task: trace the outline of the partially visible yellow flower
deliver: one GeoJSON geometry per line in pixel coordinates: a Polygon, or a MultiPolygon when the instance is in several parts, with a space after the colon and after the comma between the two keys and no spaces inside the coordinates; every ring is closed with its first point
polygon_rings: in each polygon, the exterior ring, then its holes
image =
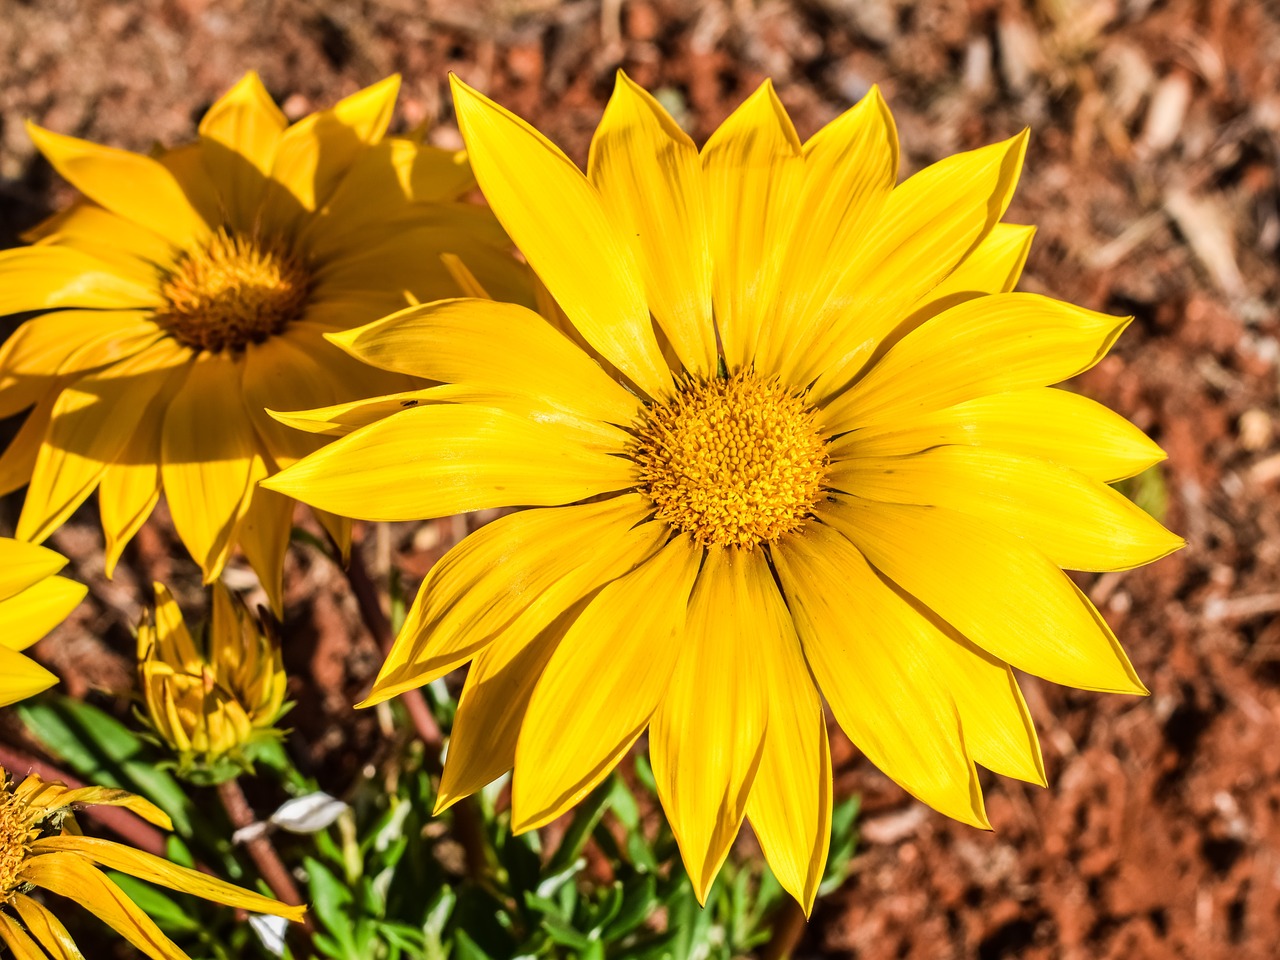
{"type": "MultiPolygon", "coordinates": [[[[30,484],[16,532],[21,539],[42,542],[97,488],[110,574],[126,544],[165,494],[175,528],[210,583],[238,543],[279,611],[282,565],[295,503],[256,484],[324,442],[283,428],[262,411],[320,405],[408,388],[411,378],[365,366],[325,341],[325,334],[361,325],[406,304],[460,293],[439,257],[447,251],[461,256],[497,297],[528,300],[526,272],[512,257],[506,236],[488,210],[460,199],[475,186],[464,153],[431,148],[415,138],[385,137],[400,81],[394,76],[290,125],[252,72],[209,109],[199,126],[199,142],[145,157],[28,126],[37,147],[84,198],[28,234],[33,246],[0,252],[0,314],[47,311],[21,325],[0,349],[0,417],[34,407],[0,462],[0,493],[30,484]]],[[[323,514],[319,518],[344,546],[350,525],[323,514]]]]}
{"type": "Polygon", "coordinates": [[[278,643],[219,580],[213,585],[211,613],[201,643],[195,643],[170,592],[160,583],[155,583],[156,605],[154,615],[138,628],[139,682],[150,726],[177,756],[177,773],[204,784],[228,779],[251,767],[254,749],[265,741],[276,739],[281,735],[275,724],[285,710],[286,678],[278,643]]]}
{"type": "Polygon", "coordinates": [[[111,869],[161,886],[232,907],[301,922],[306,908],[290,906],[116,842],[80,835],[72,807],[83,805],[119,806],[168,831],[173,828],[168,816],[149,802],[124,791],[93,786],[71,789],[33,774],[17,784],[0,767],[0,941],[7,945],[15,960],[40,960],[46,956],[68,960],[82,956],[64,925],[50,908],[32,895],[37,888],[74,901],[102,920],[142,953],[154,960],[188,960],[183,951],[102,871],[111,869]]]}
{"type": "Polygon", "coordinates": [[[5,706],[44,690],[58,682],[54,675],[21,653],[40,639],[59,623],[81,602],[87,591],[86,586],[54,575],[67,563],[63,557],[45,548],[6,538],[0,538],[0,706],[5,706]]]}
{"type": "Polygon", "coordinates": [[[1026,134],[940,161],[899,184],[896,127],[877,90],[803,143],[768,82],[727,119],[700,151],[652,97],[621,76],[592,144],[586,174],[527,123],[455,80],[455,107],[478,180],[493,209],[572,324],[567,332],[520,306],[466,298],[415,307],[332,338],[364,361],[442,384],[410,395],[338,405],[290,421],[344,436],[266,482],[325,510],[373,520],[412,520],[496,507],[526,507],[468,536],[429,572],[374,688],[374,703],[469,664],[439,793],[445,807],[513,767],[512,822],[517,831],[544,825],[582,799],[646,732],[657,789],[698,896],[704,898],[745,818],[749,820],[780,883],[808,910],[822,878],[830,830],[832,778],[823,702],[866,756],[917,798],[972,826],[988,826],[976,764],[1030,782],[1045,782],[1038,738],[1012,668],[1076,687],[1138,694],[1145,690],[1112,631],[1063,570],[1124,570],[1165,555],[1183,542],[1107,485],[1164,458],[1159,448],[1124,420],[1084,397],[1050,387],[1097,363],[1128,321],[1014,289],[1033,230],[1001,222],[1021,170],[1026,134]]]}

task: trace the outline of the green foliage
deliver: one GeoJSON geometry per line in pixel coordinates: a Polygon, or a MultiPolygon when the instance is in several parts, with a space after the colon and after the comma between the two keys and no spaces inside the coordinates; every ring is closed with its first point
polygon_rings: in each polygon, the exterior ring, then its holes
{"type": "MultiPolygon", "coordinates": [[[[661,814],[649,765],[643,756],[600,786],[556,829],[513,836],[499,783],[434,818],[435,782],[420,745],[411,741],[384,762],[376,779],[358,781],[343,797],[350,807],[326,829],[304,837],[275,833],[276,847],[302,880],[315,928],[308,947],[294,935],[288,956],[317,956],[338,960],[728,960],[750,956],[770,939],[772,921],[790,900],[745,836],[701,906],[685,873],[673,834],[661,814]]],[[[94,706],[50,694],[27,702],[18,708],[32,735],[68,769],[87,781],[134,790],[154,801],[172,815],[179,831],[169,838],[168,855],[178,864],[203,866],[236,882],[252,885],[256,875],[230,840],[231,832],[210,790],[185,789],[160,766],[155,746],[94,706]]],[[[271,957],[247,924],[237,922],[232,911],[119,875],[117,881],[194,960],[271,957]]],[[[856,846],[856,798],[835,807],[828,869],[819,890],[828,893],[844,881],[856,846]]],[[[296,770],[282,745],[274,741],[258,758],[258,774],[276,781],[276,791],[302,796],[319,786],[296,770]]],[[[442,687],[427,693],[445,717],[456,707],[442,687]]]]}
{"type": "MultiPolygon", "coordinates": [[[[430,777],[422,770],[401,774],[394,792],[363,784],[350,816],[317,838],[316,854],[306,861],[319,953],[334,960],[510,960],[529,958],[583,958],[587,960],[728,960],[749,955],[770,938],[771,920],[788,899],[759,856],[731,857],[702,907],[679,861],[676,843],[645,783],[652,777],[641,758],[630,788],[615,774],[578,806],[553,851],[544,850],[537,832],[513,836],[507,812],[496,809],[492,790],[434,821],[427,815],[434,801],[430,777]],[[473,830],[468,818],[476,819],[485,858],[481,875],[471,877],[458,838],[473,830]]],[[[831,890],[844,880],[855,845],[856,799],[839,804],[833,818],[832,854],[823,887],[831,890]]]]}
{"type": "Polygon", "coordinates": [[[1168,498],[1167,486],[1161,464],[1157,464],[1133,477],[1117,482],[1112,486],[1159,522],[1164,523],[1167,514],[1168,498]]]}

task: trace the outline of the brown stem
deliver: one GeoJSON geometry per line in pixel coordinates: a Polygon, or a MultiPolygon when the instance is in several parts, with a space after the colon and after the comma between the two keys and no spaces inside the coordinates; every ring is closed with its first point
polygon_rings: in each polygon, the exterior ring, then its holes
{"type": "MultiPolygon", "coordinates": [[[[389,619],[383,609],[379,592],[368,571],[361,548],[363,544],[355,544],[351,552],[346,572],[364,623],[385,656],[390,652],[394,639],[389,619]]],[[[401,694],[402,701],[435,769],[440,770],[443,745],[443,734],[420,689],[413,689],[401,694]]]]}
{"type": "MultiPolygon", "coordinates": [[[[289,871],[279,856],[265,829],[251,833],[245,845],[262,877],[279,900],[289,905],[301,905],[305,903],[289,871]]],[[[232,778],[218,785],[217,792],[233,826],[237,831],[255,827],[258,822],[237,779],[232,778]]]]}
{"type": "MultiPolygon", "coordinates": [[[[154,855],[167,858],[165,836],[163,832],[125,809],[108,806],[85,806],[81,812],[86,817],[99,823],[136,848],[154,855]]],[[[15,780],[19,780],[29,773],[33,773],[47,781],[57,781],[72,789],[86,786],[83,782],[49,764],[0,744],[0,763],[15,780]]]]}
{"type": "MultiPolygon", "coordinates": [[[[346,572],[363,621],[385,656],[390,653],[394,638],[389,619],[383,609],[380,594],[370,575],[362,553],[362,544],[354,544],[346,572]]],[[[468,877],[479,883],[488,873],[487,841],[484,834],[482,817],[473,797],[464,797],[452,807],[457,838],[463,847],[468,877]]],[[[443,733],[420,689],[415,688],[402,693],[400,697],[427,752],[429,762],[436,772],[442,770],[443,733]]]]}

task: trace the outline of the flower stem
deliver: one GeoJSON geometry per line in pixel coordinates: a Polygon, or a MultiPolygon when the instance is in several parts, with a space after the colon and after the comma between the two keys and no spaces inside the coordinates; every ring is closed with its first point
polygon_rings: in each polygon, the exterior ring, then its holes
{"type": "MultiPolygon", "coordinates": [[[[279,856],[267,833],[263,830],[251,834],[244,844],[264,880],[279,900],[289,905],[301,905],[305,903],[289,871],[279,856]]],[[[218,785],[217,790],[220,799],[234,828],[238,831],[256,826],[257,819],[237,779],[233,778],[218,785]]]]}
{"type": "MultiPolygon", "coordinates": [[[[346,573],[364,623],[385,657],[390,652],[394,639],[389,619],[383,610],[378,590],[371,577],[365,563],[360,544],[356,544],[351,551],[346,573]]],[[[420,689],[412,689],[401,694],[401,699],[436,771],[440,770],[443,745],[442,731],[420,689]]]]}

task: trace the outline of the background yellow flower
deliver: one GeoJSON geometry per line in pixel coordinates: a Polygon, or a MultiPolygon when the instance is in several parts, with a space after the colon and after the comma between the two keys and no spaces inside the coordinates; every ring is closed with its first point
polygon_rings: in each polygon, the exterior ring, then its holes
{"type": "Polygon", "coordinates": [[[290,906],[116,842],[81,835],[72,808],[83,805],[120,806],[167,831],[173,828],[168,816],[148,801],[124,791],[93,786],[71,789],[33,774],[17,783],[0,767],[0,939],[18,960],[36,960],[46,955],[57,958],[81,956],[70,935],[56,914],[33,895],[38,888],[75,902],[102,920],[144,955],[155,960],[187,960],[187,954],[169,939],[146,913],[137,906],[103,870],[113,870],[165,887],[235,908],[302,921],[306,908],[290,906]]]}
{"type": "Polygon", "coordinates": [[[156,606],[153,614],[138,629],[139,682],[147,716],[154,731],[177,756],[177,774],[202,783],[220,782],[251,768],[255,747],[282,735],[274,726],[285,710],[286,679],[278,643],[220,581],[213,584],[210,616],[198,643],[193,639],[169,590],[155,582],[156,606]]]}
{"type": "MultiPolygon", "coordinates": [[[[52,166],[86,197],[30,233],[31,247],[0,252],[0,314],[47,311],[23,324],[0,348],[0,416],[35,406],[0,462],[0,492],[30,484],[17,532],[19,538],[42,542],[97,488],[106,540],[107,572],[164,492],[176,530],[209,581],[217,577],[237,543],[257,571],[277,610],[293,501],[257,487],[257,481],[316,448],[317,442],[273,423],[263,409],[320,405],[405,388],[409,378],[368,368],[327,344],[323,335],[364,323],[406,303],[460,292],[438,257],[445,251],[461,255],[497,296],[526,297],[525,271],[509,255],[507,239],[488,211],[458,199],[474,186],[464,155],[423,145],[415,138],[385,137],[400,80],[394,76],[290,125],[252,72],[207,111],[198,142],[147,157],[28,127],[52,166]]],[[[323,514],[320,519],[344,547],[350,533],[345,522],[323,514]]]]}
{"type": "Polygon", "coordinates": [[[826,862],[831,799],[830,759],[821,697],[862,752],[909,792],[964,823],[988,826],[975,765],[1043,784],[1039,742],[1010,665],[1071,686],[1134,693],[1145,691],[1113,635],[1062,569],[1123,570],[1164,556],[1182,542],[1107,485],[1163,458],[1137,429],[1094,403],[1047,387],[1096,364],[1128,322],[1013,289],[1032,231],[1000,223],[1021,169],[1026,135],[943,160],[899,184],[894,122],[877,90],[803,143],[767,82],[698,149],[652,97],[621,75],[592,145],[586,176],[532,127],[455,79],[455,104],[479,182],[495,211],[581,336],[576,343],[521,306],[463,299],[417,307],[332,338],[369,363],[445,384],[422,392],[415,407],[387,415],[390,403],[348,404],[308,416],[354,432],[271,478],[267,486],[333,512],[400,521],[497,506],[543,506],[502,518],[465,541],[430,572],[374,689],[372,703],[471,663],[440,789],[444,807],[513,767],[513,826],[540,827],[584,798],[647,729],[656,785],[699,898],[704,897],[747,817],[779,881],[808,910],[826,862]]]}
{"type": "Polygon", "coordinates": [[[0,706],[5,706],[46,689],[58,681],[54,675],[21,653],[40,639],[67,616],[83,599],[88,589],[84,585],[55,575],[67,563],[64,558],[45,548],[7,538],[0,538],[0,706]]]}

